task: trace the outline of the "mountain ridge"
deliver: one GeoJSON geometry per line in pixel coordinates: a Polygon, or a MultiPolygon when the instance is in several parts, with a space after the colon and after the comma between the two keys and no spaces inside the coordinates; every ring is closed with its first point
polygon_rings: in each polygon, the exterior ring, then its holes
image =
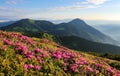
{"type": "Polygon", "coordinates": [[[67,23],[53,24],[52,22],[44,20],[40,20],[24,19],[20,20],[10,25],[3,27],[0,28],[2,30],[9,31],[13,31],[22,32],[27,34],[28,32],[28,35],[30,31],[32,33],[34,32],[38,33],[43,32],[47,32],[54,35],[63,36],[75,36],[83,38],[89,40],[96,42],[104,43],[113,44],[119,44],[118,42],[109,37],[110,36],[105,35],[99,31],[87,24],[82,20],[77,18],[67,23]]]}
{"type": "Polygon", "coordinates": [[[0,27],[6,26],[14,23],[16,21],[9,21],[5,22],[0,22],[0,27]]]}
{"type": "Polygon", "coordinates": [[[109,44],[107,44],[95,42],[90,41],[79,37],[73,36],[65,36],[63,37],[58,37],[61,42],[62,45],[67,47],[71,49],[78,50],[80,50],[84,52],[91,52],[102,53],[117,54],[119,55],[120,53],[120,47],[118,46],[113,45],[109,44]]]}

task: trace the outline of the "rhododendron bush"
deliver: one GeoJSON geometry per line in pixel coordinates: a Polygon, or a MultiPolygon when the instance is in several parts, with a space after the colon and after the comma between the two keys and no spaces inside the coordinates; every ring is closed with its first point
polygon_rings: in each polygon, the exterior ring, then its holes
{"type": "Polygon", "coordinates": [[[0,31],[0,76],[14,76],[16,75],[21,76],[25,75],[26,76],[76,76],[74,75],[79,76],[120,76],[120,71],[112,67],[108,64],[111,60],[97,57],[83,53],[75,51],[69,49],[59,45],[51,41],[46,39],[30,38],[21,34],[14,32],[4,32],[0,31]]]}

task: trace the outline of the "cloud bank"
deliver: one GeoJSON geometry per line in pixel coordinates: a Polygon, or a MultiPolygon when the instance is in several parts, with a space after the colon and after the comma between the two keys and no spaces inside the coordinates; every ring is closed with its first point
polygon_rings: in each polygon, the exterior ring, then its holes
{"type": "Polygon", "coordinates": [[[85,2],[91,3],[97,5],[99,5],[104,3],[108,0],[88,0],[85,2]]]}
{"type": "Polygon", "coordinates": [[[6,0],[5,2],[8,4],[13,4],[11,5],[15,4],[19,4],[17,3],[24,1],[22,0],[6,0]]]}
{"type": "MultiPolygon", "coordinates": [[[[57,5],[53,7],[52,8],[52,4],[51,7],[47,7],[44,9],[42,9],[38,7],[38,8],[37,10],[30,7],[24,8],[26,9],[19,7],[20,8],[14,7],[8,7],[12,5],[13,6],[19,5],[19,3],[24,3],[22,2],[26,0],[4,0],[4,1],[7,6],[0,6],[0,20],[6,20],[4,19],[9,20],[13,20],[27,17],[29,18],[30,16],[30,18],[34,17],[39,18],[37,17],[42,17],[47,15],[47,19],[48,17],[52,18],[55,14],[56,18],[58,16],[59,18],[60,13],[72,11],[77,10],[88,9],[92,9],[96,8],[100,6],[102,6],[102,4],[103,4],[109,0],[72,0],[74,1],[71,5],[66,3],[66,5],[57,6],[57,5]],[[49,15],[52,13],[52,16],[49,15]]],[[[64,0],[60,0],[61,2],[63,1],[64,3],[64,0]]],[[[61,15],[60,17],[62,17],[61,15]]]]}
{"type": "MultiPolygon", "coordinates": [[[[50,10],[55,11],[59,11],[72,10],[78,10],[82,9],[95,8],[99,7],[102,3],[103,4],[109,0],[84,0],[86,1],[77,0],[77,2],[76,2],[71,6],[66,6],[58,7],[50,8],[50,10]]],[[[63,1],[65,0],[61,0],[59,1],[63,1]]]]}

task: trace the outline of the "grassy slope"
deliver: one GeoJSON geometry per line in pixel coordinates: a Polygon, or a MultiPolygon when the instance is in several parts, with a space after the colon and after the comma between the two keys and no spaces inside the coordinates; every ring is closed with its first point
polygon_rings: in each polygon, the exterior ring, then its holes
{"type": "Polygon", "coordinates": [[[53,42],[46,39],[30,38],[14,32],[4,32],[0,31],[0,76],[20,75],[21,76],[25,75],[29,76],[33,76],[37,75],[38,76],[42,75],[47,76],[76,76],[74,75],[81,76],[89,76],[93,75],[98,76],[116,76],[118,73],[119,75],[119,70],[116,69],[111,67],[109,64],[109,63],[113,62],[117,62],[115,61],[87,54],[80,52],[75,51],[59,45],[53,42]]]}

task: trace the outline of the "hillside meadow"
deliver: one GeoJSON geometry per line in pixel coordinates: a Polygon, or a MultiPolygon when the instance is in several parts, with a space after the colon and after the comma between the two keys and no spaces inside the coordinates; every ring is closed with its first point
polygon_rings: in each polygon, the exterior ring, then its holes
{"type": "Polygon", "coordinates": [[[120,72],[118,69],[114,68],[109,65],[112,62],[117,62],[117,61],[95,56],[81,52],[80,52],[66,48],[66,47],[58,45],[58,44],[50,40],[41,38],[31,38],[23,35],[19,33],[13,32],[6,32],[0,31],[0,76],[120,76],[120,72]]]}

